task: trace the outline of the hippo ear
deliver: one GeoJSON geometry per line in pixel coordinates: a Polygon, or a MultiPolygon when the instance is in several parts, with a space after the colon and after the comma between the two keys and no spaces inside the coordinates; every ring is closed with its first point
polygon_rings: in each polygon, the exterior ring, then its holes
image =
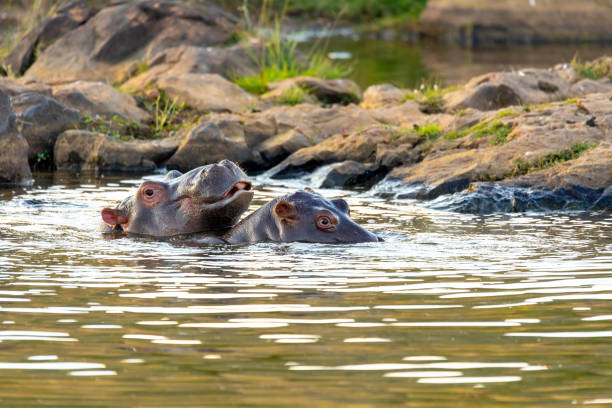
{"type": "Polygon", "coordinates": [[[304,190],[310,193],[320,195],[322,194],[320,194],[313,189],[307,186],[303,188],[305,189],[304,190]]]}
{"type": "Polygon", "coordinates": [[[123,214],[120,210],[108,208],[104,208],[101,212],[102,218],[105,223],[113,227],[120,225],[129,223],[129,218],[123,214]]]}
{"type": "Polygon", "coordinates": [[[338,199],[332,199],[331,201],[337,209],[338,209],[348,215],[350,215],[350,209],[348,204],[345,200],[341,198],[336,198],[338,199]]]}
{"type": "Polygon", "coordinates": [[[167,181],[181,176],[182,174],[180,171],[176,170],[172,170],[168,172],[163,179],[165,181],[167,181]]]}
{"type": "Polygon", "coordinates": [[[293,221],[298,218],[295,206],[291,203],[285,200],[279,200],[275,205],[273,211],[274,215],[279,219],[283,221],[293,221]]]}

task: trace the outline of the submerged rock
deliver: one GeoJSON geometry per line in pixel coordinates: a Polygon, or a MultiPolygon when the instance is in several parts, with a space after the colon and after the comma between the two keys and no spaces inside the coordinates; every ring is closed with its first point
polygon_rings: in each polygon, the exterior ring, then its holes
{"type": "Polygon", "coordinates": [[[63,133],[58,137],[54,150],[54,159],[57,169],[76,171],[86,170],[103,171],[151,171],[170,157],[176,151],[181,139],[176,137],[153,141],[123,141],[104,134],[80,130],[70,130],[63,133]]]}
{"type": "Polygon", "coordinates": [[[159,0],[140,0],[138,1],[113,4],[101,10],[83,24],[63,35],[41,53],[27,72],[40,78],[49,80],[72,81],[81,79],[96,80],[110,80],[114,82],[124,82],[136,68],[138,62],[147,55],[153,57],[158,53],[166,49],[182,45],[207,46],[221,44],[228,40],[233,33],[237,19],[217,6],[210,3],[195,5],[187,5],[183,3],[159,0]]]}
{"type": "Polygon", "coordinates": [[[11,183],[15,183],[20,184],[25,183],[29,183],[32,177],[28,163],[28,144],[24,137],[18,132],[15,113],[12,111],[9,98],[5,93],[0,90],[0,184],[11,183]]]}

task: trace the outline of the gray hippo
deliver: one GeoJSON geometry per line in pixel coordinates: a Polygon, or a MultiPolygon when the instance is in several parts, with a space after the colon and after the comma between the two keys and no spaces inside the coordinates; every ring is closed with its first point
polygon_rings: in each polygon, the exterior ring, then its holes
{"type": "Polygon", "coordinates": [[[101,212],[103,222],[101,228],[103,232],[122,231],[126,233],[164,237],[188,233],[226,230],[234,225],[248,208],[253,195],[247,175],[234,163],[228,160],[224,160],[218,163],[199,167],[184,174],[175,170],[169,172],[162,181],[147,180],[142,183],[135,194],[126,198],[115,208],[104,208],[101,212]]]}
{"type": "Polygon", "coordinates": [[[264,241],[283,242],[342,243],[376,242],[382,240],[353,221],[349,216],[349,207],[347,202],[341,198],[329,200],[309,189],[304,189],[270,201],[240,222],[227,233],[221,237],[206,237],[198,242],[211,244],[224,243],[234,244],[260,242],[264,241]]]}

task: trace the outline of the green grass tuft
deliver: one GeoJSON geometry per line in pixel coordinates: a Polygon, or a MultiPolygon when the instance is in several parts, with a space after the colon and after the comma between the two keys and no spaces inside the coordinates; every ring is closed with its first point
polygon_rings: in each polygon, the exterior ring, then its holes
{"type": "Polygon", "coordinates": [[[576,55],[571,62],[571,66],[575,69],[578,76],[582,78],[592,79],[595,80],[608,77],[608,78],[612,78],[612,68],[608,57],[604,56],[592,61],[583,63],[576,55]]]}
{"type": "Polygon", "coordinates": [[[524,175],[536,171],[548,168],[560,163],[578,158],[584,152],[597,146],[597,143],[581,142],[577,142],[568,149],[549,153],[533,161],[516,160],[512,175],[513,177],[524,175]]]}
{"type": "MultiPolygon", "coordinates": [[[[444,136],[444,140],[452,140],[460,138],[470,134],[472,135],[473,140],[477,140],[483,137],[492,136],[491,145],[501,145],[507,142],[507,137],[511,132],[514,127],[510,124],[505,124],[497,120],[493,121],[484,121],[466,129],[450,132],[444,136]]],[[[515,112],[504,115],[514,114],[515,112]]]]}
{"type": "Polygon", "coordinates": [[[275,99],[275,102],[282,104],[293,106],[304,102],[308,99],[309,93],[300,87],[298,86],[293,86],[288,88],[284,93],[275,99]]]}

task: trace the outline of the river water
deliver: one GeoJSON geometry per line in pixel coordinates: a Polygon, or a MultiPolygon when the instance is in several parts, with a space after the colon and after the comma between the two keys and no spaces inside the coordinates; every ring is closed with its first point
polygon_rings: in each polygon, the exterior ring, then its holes
{"type": "MultiPolygon", "coordinates": [[[[201,246],[188,239],[154,240],[138,238],[106,239],[96,231],[100,209],[125,197],[142,179],[134,175],[98,177],[38,174],[35,187],[0,190],[0,396],[0,406],[17,407],[352,407],[561,406],[612,403],[612,215],[577,213],[520,214],[479,216],[431,210],[416,201],[387,201],[360,192],[321,190],[327,197],[346,197],[355,220],[384,237],[386,242],[351,245],[288,244],[266,243],[237,246],[201,246]]],[[[280,183],[256,178],[256,195],[251,209],[302,184],[297,180],[280,183]]]]}

